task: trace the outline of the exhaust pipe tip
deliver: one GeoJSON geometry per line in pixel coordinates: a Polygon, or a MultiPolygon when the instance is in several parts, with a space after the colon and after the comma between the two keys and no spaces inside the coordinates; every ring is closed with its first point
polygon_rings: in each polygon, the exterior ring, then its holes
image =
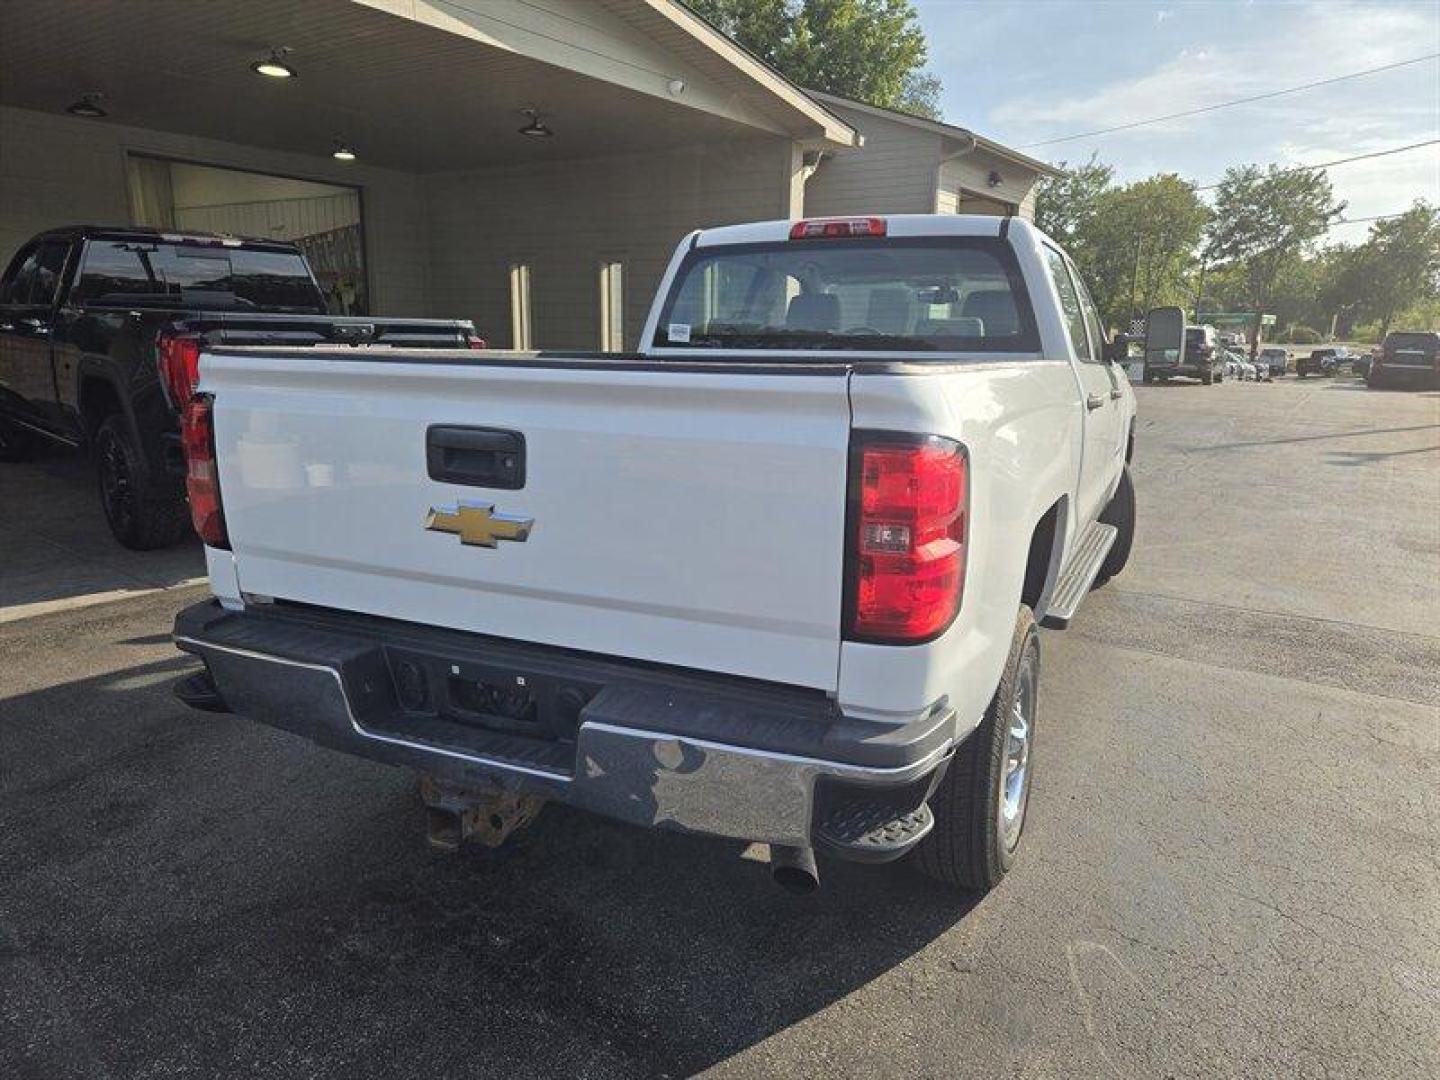
{"type": "Polygon", "coordinates": [[[819,877],[813,849],[809,847],[796,847],[780,845],[770,845],[770,863],[772,879],[781,887],[793,895],[807,895],[815,892],[819,886],[819,877]]]}

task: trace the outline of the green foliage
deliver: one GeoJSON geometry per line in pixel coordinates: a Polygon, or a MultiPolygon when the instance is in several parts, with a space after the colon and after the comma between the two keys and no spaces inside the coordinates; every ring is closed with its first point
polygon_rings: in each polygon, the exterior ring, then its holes
{"type": "Polygon", "coordinates": [[[895,106],[899,111],[937,121],[944,120],[940,102],[943,86],[939,78],[933,74],[925,71],[913,72],[906,77],[900,98],[895,106]]]}
{"type": "Polygon", "coordinates": [[[1068,246],[1093,294],[1107,324],[1120,327],[1157,305],[1190,305],[1196,251],[1207,220],[1207,212],[1190,185],[1173,174],[1162,174],[1121,187],[1103,191],[1094,199],[1092,211],[1073,226],[1068,246]]]}
{"type": "Polygon", "coordinates": [[[912,0],[686,0],[689,7],[800,86],[935,118],[939,115],[940,81],[923,70],[929,51],[912,0]]]}
{"type": "Polygon", "coordinates": [[[1055,177],[1042,177],[1035,185],[1035,224],[1067,249],[1074,243],[1077,226],[1094,215],[1099,198],[1113,183],[1113,168],[1100,162],[1093,154],[1087,163],[1072,168],[1065,162],[1057,163],[1063,173],[1055,177]]]}
{"type": "Polygon", "coordinates": [[[1206,254],[1210,262],[1233,262],[1244,268],[1248,309],[1260,314],[1270,311],[1279,279],[1310,250],[1345,204],[1333,202],[1333,189],[1325,172],[1285,170],[1273,165],[1265,169],[1253,165],[1228,168],[1216,194],[1212,222],[1206,254]]]}
{"type": "Polygon", "coordinates": [[[1399,313],[1440,297],[1440,211],[1418,200],[1410,210],[1396,217],[1374,223],[1364,244],[1354,250],[1346,268],[1345,282],[1359,317],[1378,322],[1378,335],[1383,338],[1399,313]]]}

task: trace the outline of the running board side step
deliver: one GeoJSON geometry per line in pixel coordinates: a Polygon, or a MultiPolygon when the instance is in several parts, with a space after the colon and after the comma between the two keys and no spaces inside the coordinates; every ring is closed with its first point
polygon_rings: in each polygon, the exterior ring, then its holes
{"type": "Polygon", "coordinates": [[[1118,534],[1116,527],[1097,521],[1090,526],[1079,540],[1061,573],[1053,594],[1041,620],[1041,625],[1048,628],[1063,629],[1067,627],[1081,603],[1090,590],[1118,534]]]}

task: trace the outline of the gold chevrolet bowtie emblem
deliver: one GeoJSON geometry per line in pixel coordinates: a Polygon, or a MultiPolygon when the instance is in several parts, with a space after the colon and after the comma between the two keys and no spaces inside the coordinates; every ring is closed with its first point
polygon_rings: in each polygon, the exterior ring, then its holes
{"type": "Polygon", "coordinates": [[[432,508],[427,515],[424,527],[428,530],[458,535],[463,544],[495,548],[499,540],[522,542],[527,540],[534,523],[532,518],[524,518],[495,512],[493,504],[462,502],[450,507],[432,508]]]}

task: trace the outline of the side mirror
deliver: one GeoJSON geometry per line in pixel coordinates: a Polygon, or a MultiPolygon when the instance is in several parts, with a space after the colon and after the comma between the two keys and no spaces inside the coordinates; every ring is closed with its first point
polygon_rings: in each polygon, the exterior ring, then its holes
{"type": "Polygon", "coordinates": [[[1185,322],[1183,310],[1179,307],[1162,307],[1151,310],[1146,317],[1145,334],[1145,356],[1147,363],[1153,361],[1184,362],[1185,322]]]}
{"type": "Polygon", "coordinates": [[[1104,346],[1103,357],[1106,361],[1112,364],[1124,364],[1128,357],[1129,339],[1123,335],[1117,335],[1115,339],[1104,346]]]}

